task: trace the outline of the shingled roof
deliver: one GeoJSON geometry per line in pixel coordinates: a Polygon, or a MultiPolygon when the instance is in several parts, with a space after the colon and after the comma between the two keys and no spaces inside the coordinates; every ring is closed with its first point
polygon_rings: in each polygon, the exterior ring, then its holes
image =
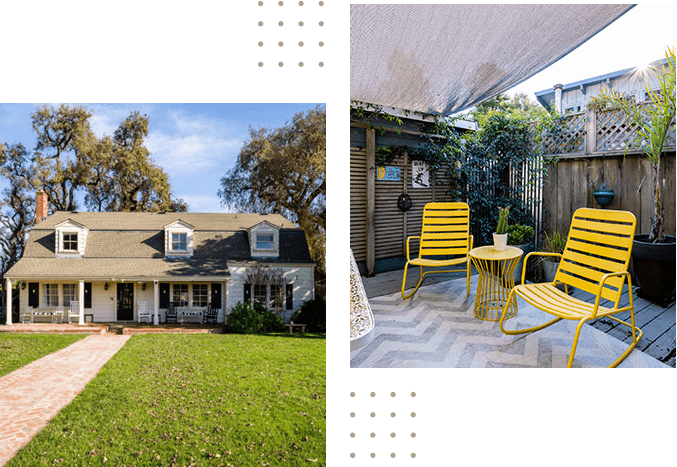
{"type": "Polygon", "coordinates": [[[134,231],[161,231],[167,225],[178,220],[181,220],[195,227],[195,231],[234,231],[245,230],[256,225],[265,220],[280,228],[299,228],[280,214],[223,213],[186,213],[164,212],[155,213],[137,212],[80,212],[58,211],[34,227],[33,230],[52,230],[60,223],[70,219],[87,227],[90,231],[97,230],[119,231],[123,230],[134,231]]]}
{"type": "Polygon", "coordinates": [[[136,279],[189,277],[215,280],[229,277],[227,261],[247,264],[251,262],[308,264],[312,262],[304,232],[294,224],[279,214],[270,214],[132,213],[57,212],[34,227],[30,232],[23,258],[6,273],[7,277],[38,277],[121,278],[132,277],[136,279]],[[70,219],[88,228],[85,252],[82,258],[55,258],[55,226],[70,219]],[[193,225],[193,258],[165,259],[164,240],[164,227],[178,220],[193,225]],[[265,220],[280,228],[278,257],[252,259],[247,230],[265,220]]]}

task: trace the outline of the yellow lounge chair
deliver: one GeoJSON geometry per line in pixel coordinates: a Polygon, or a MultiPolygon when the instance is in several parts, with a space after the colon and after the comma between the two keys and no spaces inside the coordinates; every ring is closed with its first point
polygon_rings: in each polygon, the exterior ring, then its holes
{"type": "Polygon", "coordinates": [[[403,299],[411,297],[419,288],[425,275],[430,273],[467,272],[467,297],[470,292],[470,274],[471,268],[468,253],[473,246],[473,237],[469,233],[469,206],[465,203],[429,203],[424,206],[421,236],[412,236],[407,238],[406,246],[407,262],[405,266],[401,292],[403,299]],[[410,264],[420,267],[420,278],[414,290],[408,296],[404,293],[406,281],[407,269],[410,264]],[[409,241],[416,238],[420,239],[419,253],[417,258],[411,259],[409,251],[409,241]],[[465,269],[434,271],[423,272],[423,267],[441,268],[465,264],[465,269]],[[444,256],[437,260],[429,257],[436,257],[444,256]]]}
{"type": "Polygon", "coordinates": [[[500,320],[500,330],[508,335],[528,333],[542,329],[562,319],[579,321],[574,337],[567,367],[571,368],[582,328],[585,323],[605,316],[632,329],[633,342],[609,367],[615,367],[626,358],[642,337],[642,332],[635,324],[634,310],[630,275],[627,270],[631,252],[636,222],[635,216],[631,212],[582,208],[574,213],[566,245],[563,254],[554,253],[532,252],[526,256],[522,273],[523,284],[528,257],[553,255],[561,258],[553,283],[529,284],[518,285],[511,290],[500,320]],[[535,327],[518,330],[505,330],[503,326],[507,305],[511,302],[512,294],[516,294],[530,304],[544,312],[556,316],[553,320],[535,327]],[[597,296],[593,305],[575,298],[556,288],[557,283],[565,284],[565,292],[570,285],[597,296]],[[629,305],[619,309],[619,302],[626,279],[629,290],[629,305]],[[630,311],[631,324],[610,315],[630,311]],[[599,306],[602,299],[613,301],[613,308],[599,306]]]}

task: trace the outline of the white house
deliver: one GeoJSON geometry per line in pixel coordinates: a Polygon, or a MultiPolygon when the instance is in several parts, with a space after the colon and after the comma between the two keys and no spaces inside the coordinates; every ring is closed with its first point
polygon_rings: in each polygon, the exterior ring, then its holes
{"type": "Polygon", "coordinates": [[[667,58],[651,63],[646,69],[634,68],[629,68],[611,73],[570,83],[565,85],[557,84],[552,88],[534,93],[537,99],[544,107],[549,108],[554,105],[562,114],[567,114],[583,112],[587,109],[588,102],[600,92],[604,87],[615,90],[623,94],[633,95],[637,101],[647,100],[646,89],[646,83],[653,90],[657,90],[658,84],[653,69],[662,68],[667,65],[667,58]]]}
{"type": "MultiPolygon", "coordinates": [[[[5,275],[7,290],[19,283],[21,309],[62,307],[67,310],[77,301],[80,323],[90,319],[95,322],[137,321],[139,307],[145,302],[155,324],[162,322],[170,303],[175,302],[189,309],[219,308],[217,322],[224,322],[225,316],[237,302],[256,301],[278,310],[286,320],[306,301],[314,298],[314,266],[303,230],[279,214],[80,212],[57,212],[47,217],[45,193],[37,192],[37,223],[30,232],[24,255],[5,275]],[[275,277],[275,281],[258,280],[252,283],[252,272],[263,270],[275,277]]],[[[8,325],[12,318],[8,309],[8,325]]]]}

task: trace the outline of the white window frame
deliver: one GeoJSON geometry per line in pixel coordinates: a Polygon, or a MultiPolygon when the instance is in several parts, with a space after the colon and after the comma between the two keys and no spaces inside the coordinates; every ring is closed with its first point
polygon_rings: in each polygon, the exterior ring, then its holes
{"type": "Polygon", "coordinates": [[[275,233],[271,232],[255,232],[256,241],[255,250],[260,251],[275,251],[275,233]],[[261,240],[260,237],[270,237],[270,240],[261,240]],[[267,245],[264,247],[259,245],[263,243],[267,245]]]}
{"type": "Polygon", "coordinates": [[[79,233],[75,231],[63,231],[61,241],[61,251],[66,252],[79,252],[79,233]],[[66,243],[68,242],[70,244],[74,242],[74,248],[66,248],[66,243]],[[72,238],[73,234],[75,237],[74,241],[72,238]],[[66,240],[66,236],[70,237],[66,240]]]}
{"type": "Polygon", "coordinates": [[[183,302],[185,301],[186,305],[178,305],[181,306],[187,306],[190,302],[190,287],[188,287],[188,284],[172,284],[172,302],[183,302]],[[184,286],[187,289],[185,290],[186,296],[186,300],[182,300],[181,299],[181,295],[182,297],[184,290],[183,291],[184,286]],[[176,299],[177,295],[179,298],[178,300],[176,299]]]}
{"type": "Polygon", "coordinates": [[[209,305],[209,289],[208,284],[193,284],[193,295],[192,300],[193,306],[205,306],[209,305]],[[197,298],[204,299],[204,304],[197,304],[197,298]]]}
{"type": "Polygon", "coordinates": [[[253,284],[251,294],[252,303],[259,303],[267,308],[268,298],[268,284],[253,284]],[[261,300],[257,299],[257,292],[259,292],[258,297],[263,299],[261,300]],[[263,294],[261,294],[260,290],[263,290],[263,294]]]}
{"type": "Polygon", "coordinates": [[[59,289],[58,284],[52,283],[43,283],[43,306],[48,307],[54,307],[58,306],[59,300],[59,289]]]}
{"type": "Polygon", "coordinates": [[[188,233],[184,232],[171,232],[171,253],[188,253],[188,233]],[[175,244],[181,245],[182,243],[184,247],[183,249],[179,248],[175,248],[175,244]],[[179,240],[175,240],[175,236],[178,236],[179,240]],[[183,236],[183,240],[181,240],[181,236],[183,236]]]}
{"type": "Polygon", "coordinates": [[[78,284],[63,284],[63,306],[70,306],[71,302],[78,302],[78,284]]]}

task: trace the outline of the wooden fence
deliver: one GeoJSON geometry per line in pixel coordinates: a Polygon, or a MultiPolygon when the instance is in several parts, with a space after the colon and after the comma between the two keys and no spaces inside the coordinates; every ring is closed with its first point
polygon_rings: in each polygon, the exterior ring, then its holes
{"type": "MultiPolygon", "coordinates": [[[[573,212],[580,207],[626,210],[632,212],[637,218],[636,233],[649,233],[654,211],[653,204],[653,188],[651,184],[651,165],[643,155],[634,153],[626,155],[591,155],[584,157],[562,159],[555,165],[549,168],[543,192],[545,230],[551,232],[556,229],[568,232],[573,212]],[[594,201],[592,182],[598,187],[605,181],[606,188],[614,190],[615,195],[610,205],[600,206],[594,201]]],[[[675,235],[675,150],[663,156],[661,184],[663,192],[666,234],[675,235]]]]}
{"type": "MultiPolygon", "coordinates": [[[[653,189],[650,163],[634,143],[636,136],[636,127],[626,124],[619,111],[590,111],[567,116],[564,131],[544,142],[545,152],[551,157],[558,157],[558,163],[550,167],[543,187],[544,227],[547,231],[560,230],[567,233],[574,210],[582,207],[627,210],[637,217],[637,233],[648,233],[652,222],[653,214],[653,189]],[[594,188],[599,188],[602,183],[615,192],[614,200],[608,206],[599,206],[593,198],[594,188]],[[631,148],[626,152],[628,144],[631,148]]],[[[663,191],[666,234],[675,235],[675,126],[673,122],[662,158],[660,180],[663,191]]]]}

